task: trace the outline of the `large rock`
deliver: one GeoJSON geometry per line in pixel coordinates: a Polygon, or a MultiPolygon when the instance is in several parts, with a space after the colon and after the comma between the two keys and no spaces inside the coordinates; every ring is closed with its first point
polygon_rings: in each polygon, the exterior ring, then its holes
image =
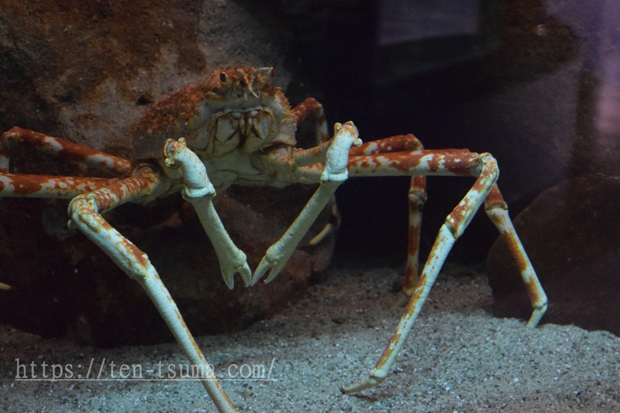
{"type": "MultiPolygon", "coordinates": [[[[183,85],[202,79],[219,66],[275,66],[277,76],[274,83],[285,88],[292,76],[284,67],[286,38],[275,23],[268,28],[237,2],[196,0],[167,2],[138,0],[118,7],[114,2],[70,3],[54,1],[4,1],[0,13],[0,131],[18,126],[57,136],[125,158],[133,154],[129,132],[149,106],[183,85]]],[[[66,200],[0,199],[0,281],[16,286],[16,291],[3,292],[0,301],[0,321],[46,336],[66,336],[81,342],[103,346],[172,340],[172,336],[144,292],[115,266],[112,261],[81,234],[67,229],[66,200]]],[[[214,252],[194,213],[178,195],[144,206],[124,205],[105,217],[149,255],[195,334],[214,333],[238,329],[283,309],[304,292],[313,275],[317,275],[328,263],[333,249],[333,238],[312,249],[298,249],[285,269],[271,284],[246,289],[239,278],[232,292],[224,284],[214,252]]],[[[255,268],[268,247],[279,238],[310,197],[314,189],[298,187],[281,191],[268,189],[236,190],[221,198],[217,208],[235,243],[246,252],[251,268],[255,268]]],[[[12,153],[12,172],[69,175],[91,174],[81,167],[18,149],[12,153]]],[[[324,214],[311,232],[315,235],[329,218],[324,214]]]]}
{"type": "MultiPolygon", "coordinates": [[[[573,324],[589,330],[607,330],[620,336],[620,302],[617,297],[620,287],[620,176],[587,175],[564,181],[540,194],[513,222],[548,296],[549,308],[542,321],[563,324],[573,324]]],[[[529,318],[531,309],[524,286],[504,243],[500,238],[493,246],[487,259],[487,270],[495,301],[493,308],[496,316],[529,318]]]]}
{"type": "Polygon", "coordinates": [[[139,120],[149,105],[185,85],[202,79],[215,69],[224,66],[275,66],[278,86],[287,86],[291,75],[283,68],[286,49],[285,36],[281,31],[267,27],[235,1],[181,0],[172,1],[92,2],[33,1],[5,0],[0,11],[0,124],[4,130],[15,125],[68,139],[121,156],[131,153],[130,141],[126,139],[128,129],[139,120]]]}

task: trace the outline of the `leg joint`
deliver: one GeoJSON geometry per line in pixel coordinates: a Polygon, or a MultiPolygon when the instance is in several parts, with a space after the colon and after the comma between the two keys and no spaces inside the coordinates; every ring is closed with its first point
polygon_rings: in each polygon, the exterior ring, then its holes
{"type": "Polygon", "coordinates": [[[427,198],[425,193],[426,192],[415,189],[409,191],[408,196],[409,201],[411,205],[415,206],[418,210],[422,210],[427,198]]]}

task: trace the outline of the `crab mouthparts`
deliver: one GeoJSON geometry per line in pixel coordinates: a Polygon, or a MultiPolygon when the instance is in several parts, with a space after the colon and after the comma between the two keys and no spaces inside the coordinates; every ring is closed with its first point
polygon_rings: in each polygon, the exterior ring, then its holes
{"type": "Polygon", "coordinates": [[[238,149],[246,153],[259,150],[264,144],[269,135],[272,122],[272,117],[268,112],[261,110],[254,110],[246,112],[232,112],[219,117],[216,124],[215,143],[215,152],[228,151],[238,149]]]}

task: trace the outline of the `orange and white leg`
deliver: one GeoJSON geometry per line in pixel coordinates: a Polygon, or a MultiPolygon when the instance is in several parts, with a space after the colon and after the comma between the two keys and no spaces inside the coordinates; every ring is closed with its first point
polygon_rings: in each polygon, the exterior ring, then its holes
{"type": "Polygon", "coordinates": [[[48,154],[59,157],[61,159],[82,163],[88,166],[96,169],[109,171],[121,175],[127,175],[131,173],[132,169],[132,165],[130,161],[120,158],[80,145],[61,139],[48,136],[34,131],[24,129],[15,127],[4,133],[0,139],[0,174],[9,172],[10,157],[9,154],[9,141],[48,154]]]}
{"type": "Polygon", "coordinates": [[[295,117],[297,125],[301,124],[305,120],[313,117],[315,125],[315,136],[317,145],[329,140],[330,136],[329,134],[324,110],[321,104],[313,98],[307,98],[292,109],[292,112],[295,117]]]}
{"type": "MultiPolygon", "coordinates": [[[[420,237],[422,218],[422,210],[427,198],[426,191],[426,180],[425,176],[412,176],[408,195],[409,203],[408,255],[403,287],[403,291],[406,295],[406,297],[410,297],[417,283],[419,270],[419,253],[420,237]]],[[[423,149],[423,144],[412,134],[399,135],[365,143],[359,147],[351,149],[350,154],[352,156],[374,155],[388,153],[414,151],[418,151],[423,149]]],[[[403,306],[406,302],[405,298],[395,306],[403,306]]]]}
{"type": "Polygon", "coordinates": [[[71,199],[78,195],[97,189],[110,184],[119,179],[96,178],[84,177],[56,176],[0,173],[0,197],[56,198],[71,199]]]}
{"type": "Polygon", "coordinates": [[[411,296],[418,282],[419,268],[419,252],[422,217],[422,210],[427,198],[426,189],[426,176],[417,176],[412,178],[408,195],[409,207],[408,249],[407,258],[407,262],[403,285],[403,291],[407,297],[411,296]]]}
{"type": "Polygon", "coordinates": [[[81,231],[107,254],[129,277],[137,281],[144,289],[151,299],[192,364],[197,366],[202,384],[220,412],[237,412],[223,390],[185,323],[174,301],[145,253],[117,231],[100,214],[126,202],[143,202],[166,191],[171,187],[168,178],[163,179],[148,167],[135,175],[89,193],[76,197],[69,206],[70,226],[81,231]]]}
{"type": "Polygon", "coordinates": [[[402,152],[423,150],[423,145],[413,134],[408,134],[406,135],[398,135],[364,143],[360,146],[351,148],[350,152],[350,156],[354,156],[375,155],[385,153],[402,152]]]}
{"type": "MultiPolygon", "coordinates": [[[[348,170],[353,176],[444,175],[477,176],[477,180],[459,204],[448,216],[441,228],[416,286],[395,332],[379,360],[366,379],[342,389],[342,393],[356,393],[375,386],[383,381],[391,369],[399,352],[433,285],[454,243],[462,234],[479,208],[495,187],[499,172],[495,159],[489,154],[478,154],[463,150],[422,151],[391,153],[366,156],[354,156],[350,158],[348,170]]],[[[517,252],[516,260],[527,259],[524,251],[517,252]]]]}
{"type": "Polygon", "coordinates": [[[13,143],[45,153],[53,155],[63,159],[82,163],[90,167],[102,169],[122,175],[128,175],[132,170],[132,166],[129,161],[60,139],[17,127],[14,127],[0,137],[0,197],[62,198],[70,199],[80,194],[91,191],[114,182],[116,179],[41,175],[17,174],[9,173],[10,160],[9,143],[13,143]]]}
{"type": "Polygon", "coordinates": [[[485,211],[500,233],[515,260],[518,269],[525,284],[531,304],[534,310],[527,324],[528,327],[536,327],[545,313],[547,308],[547,298],[533,267],[517,234],[508,213],[508,208],[496,184],[485,200],[485,211]]]}

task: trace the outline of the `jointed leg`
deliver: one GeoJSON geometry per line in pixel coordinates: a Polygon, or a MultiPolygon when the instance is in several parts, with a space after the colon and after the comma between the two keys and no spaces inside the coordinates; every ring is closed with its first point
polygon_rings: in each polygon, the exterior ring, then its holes
{"type": "Polygon", "coordinates": [[[336,200],[334,195],[332,198],[329,202],[327,206],[328,210],[328,221],[321,231],[310,240],[306,245],[312,247],[317,245],[324,240],[327,236],[333,232],[337,231],[340,226],[341,222],[341,216],[338,209],[336,200]]]}
{"type": "Polygon", "coordinates": [[[70,225],[79,229],[105,252],[127,275],[138,282],[145,290],[157,308],[192,364],[198,366],[201,382],[220,412],[235,412],[236,410],[220,386],[214,374],[188,329],[175,303],[146,255],[105,221],[100,212],[111,209],[125,202],[131,201],[138,202],[143,199],[147,199],[169,189],[169,183],[158,176],[149,169],[137,175],[118,182],[109,186],[75,198],[69,205],[70,225]]]}
{"type": "Polygon", "coordinates": [[[455,241],[460,237],[483,202],[495,184],[499,172],[494,158],[487,154],[483,154],[478,157],[482,167],[479,177],[463,199],[449,215],[442,226],[436,239],[419,281],[407,305],[405,312],[398,325],[395,333],[375,366],[367,378],[346,388],[341,389],[343,393],[356,393],[375,386],[383,381],[391,369],[399,352],[421,309],[455,241]]]}
{"type": "Polygon", "coordinates": [[[183,195],[194,207],[205,231],[209,238],[214,248],[219,261],[223,279],[231,290],[234,286],[234,276],[236,272],[240,274],[246,286],[250,286],[252,279],[252,274],[247,262],[246,256],[234,243],[226,231],[213,205],[213,197],[217,194],[208,177],[205,166],[198,156],[186,147],[185,141],[182,137],[178,142],[171,139],[167,141],[165,147],[166,165],[171,168],[180,168],[186,185],[183,191],[183,195]]]}
{"type": "Polygon", "coordinates": [[[82,163],[90,167],[97,169],[102,169],[122,175],[128,175],[132,170],[132,165],[130,161],[120,158],[80,145],[61,139],[52,137],[39,133],[17,127],[15,127],[4,133],[0,139],[0,173],[8,173],[10,160],[9,154],[8,141],[12,141],[17,144],[36,149],[38,151],[56,156],[62,159],[82,163]]]}
{"type": "Polygon", "coordinates": [[[422,210],[427,198],[426,193],[426,177],[422,176],[412,177],[408,196],[409,200],[409,218],[407,263],[403,286],[403,290],[408,298],[412,295],[418,281],[419,255],[420,238],[422,219],[422,210]]]}
{"type": "MultiPolygon", "coordinates": [[[[324,110],[321,104],[313,98],[308,98],[294,107],[292,111],[296,119],[297,125],[300,125],[303,121],[309,117],[314,118],[315,124],[315,138],[316,144],[320,146],[328,141],[330,137],[328,131],[327,123],[324,110]]],[[[328,222],[320,232],[308,242],[308,246],[314,246],[320,243],[330,234],[338,229],[340,225],[341,219],[337,206],[335,196],[333,196],[328,203],[328,209],[329,217],[328,222]]]]}
{"type": "Polygon", "coordinates": [[[320,180],[320,185],[298,217],[280,239],[273,245],[269,249],[257,268],[253,277],[252,284],[256,283],[264,274],[269,273],[265,281],[267,283],[274,279],[284,266],[307,231],[326,205],[332,198],[338,186],[348,178],[347,168],[348,156],[351,146],[361,144],[357,130],[353,123],[349,122],[343,125],[336,124],[334,137],[327,151],[325,163],[320,180]]]}
{"type": "Polygon", "coordinates": [[[319,144],[328,141],[330,137],[328,131],[326,119],[322,105],[313,98],[307,98],[307,99],[295,106],[292,110],[293,114],[295,117],[297,125],[301,124],[306,119],[310,117],[314,118],[315,124],[316,144],[319,144]]]}
{"type": "MultiPolygon", "coordinates": [[[[417,283],[419,262],[419,248],[423,206],[426,201],[426,176],[413,176],[411,180],[409,192],[409,219],[408,242],[408,252],[407,263],[403,286],[403,290],[406,296],[410,297],[417,283]]],[[[384,153],[400,152],[405,151],[418,151],[423,149],[422,143],[412,134],[399,135],[365,143],[359,147],[352,148],[350,152],[350,156],[376,155],[384,153]]],[[[407,299],[403,299],[397,306],[405,305],[407,299]]]]}
{"type": "Polygon", "coordinates": [[[97,189],[110,184],[119,179],[79,177],[37,175],[0,173],[0,197],[20,197],[43,198],[54,198],[71,199],[78,195],[97,189]]]}
{"type": "Polygon", "coordinates": [[[485,200],[485,211],[500,233],[507,245],[516,263],[527,289],[530,301],[534,310],[527,324],[528,327],[536,327],[545,312],[547,308],[547,298],[530,261],[516,232],[508,213],[508,208],[496,184],[485,200]]]}
{"type": "MultiPolygon", "coordinates": [[[[374,386],[383,381],[391,368],[445,260],[455,241],[463,232],[484,200],[486,207],[486,212],[507,241],[527,286],[534,311],[527,326],[534,327],[539,321],[546,309],[546,297],[508,216],[507,208],[495,183],[499,174],[495,159],[490,154],[478,154],[463,150],[450,149],[430,151],[419,150],[410,152],[383,153],[368,155],[356,154],[350,158],[348,169],[355,176],[400,176],[437,175],[478,176],[477,181],[464,198],[447,218],[438,235],[419,281],[410,299],[404,314],[400,321],[396,331],[375,367],[371,371],[368,378],[341,390],[345,393],[355,393],[374,386]]],[[[421,186],[415,191],[415,180],[410,193],[423,194],[421,186]]]]}
{"type": "Polygon", "coordinates": [[[423,149],[423,145],[413,134],[409,134],[405,135],[398,135],[364,143],[358,147],[351,148],[350,152],[350,156],[377,155],[377,154],[410,151],[417,151],[423,149]]]}
{"type": "Polygon", "coordinates": [[[133,168],[129,161],[60,139],[17,127],[15,127],[0,136],[0,197],[66,198],[70,199],[80,194],[111,184],[115,179],[18,174],[9,173],[10,158],[9,153],[9,141],[31,148],[41,152],[57,156],[61,159],[83,163],[90,167],[103,169],[120,174],[129,174],[133,168]]]}

